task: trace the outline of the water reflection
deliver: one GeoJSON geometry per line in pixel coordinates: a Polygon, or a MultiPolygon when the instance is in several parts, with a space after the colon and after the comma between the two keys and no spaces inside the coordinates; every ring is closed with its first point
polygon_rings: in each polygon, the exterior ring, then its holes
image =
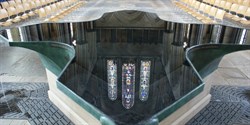
{"type": "Polygon", "coordinates": [[[194,74],[193,70],[189,66],[183,65],[184,59],[184,50],[182,46],[177,46],[168,42],[163,40],[162,42],[154,43],[133,43],[125,42],[121,43],[109,42],[99,42],[91,41],[76,45],[76,61],[69,66],[60,79],[60,81],[72,90],[78,95],[108,115],[118,124],[133,124],[142,123],[153,115],[171,104],[200,84],[200,82],[194,74]],[[124,64],[130,64],[135,66],[134,74],[135,74],[134,82],[133,105],[124,106],[123,94],[123,84],[122,80],[123,68],[122,68],[124,64]],[[140,69],[141,60],[149,59],[151,63],[149,87],[147,101],[140,101],[140,76],[141,67],[140,69]],[[108,94],[108,88],[107,60],[112,58],[116,60],[117,68],[117,96],[116,100],[110,100],[108,94]]]}
{"type": "Polygon", "coordinates": [[[243,30],[235,28],[218,25],[182,24],[163,21],[154,15],[142,12],[127,11],[106,14],[99,20],[89,22],[40,24],[10,29],[8,30],[12,35],[8,34],[6,30],[0,31],[0,34],[16,41],[54,41],[66,43],[71,45],[75,45],[76,57],[63,74],[59,80],[78,95],[108,115],[118,124],[141,124],[150,117],[173,103],[195,88],[201,83],[196,76],[191,68],[184,63],[184,56],[185,50],[182,46],[188,47],[199,44],[210,43],[238,43],[241,41],[243,30]],[[115,74],[111,76],[115,82],[109,85],[109,75],[107,63],[108,60],[114,60],[115,64],[115,74]],[[150,68],[144,72],[141,66],[143,61],[150,61],[150,68]],[[124,64],[131,65],[131,71],[126,71],[122,68],[124,64]],[[132,76],[127,78],[122,78],[125,73],[132,76]],[[132,86],[127,87],[122,85],[129,83],[132,86]],[[220,32],[221,36],[217,36],[218,32],[220,32]],[[141,83],[146,79],[146,83],[141,83]]]}
{"type": "MultiPolygon", "coordinates": [[[[173,32],[165,32],[163,28],[152,29],[152,28],[139,29],[135,28],[110,28],[91,27],[89,23],[76,23],[72,25],[72,33],[69,29],[70,24],[44,24],[20,28],[24,39],[24,41],[40,41],[49,40],[67,43],[73,45],[71,41],[76,41],[75,44],[76,56],[74,62],[72,62],[60,78],[59,81],[64,84],[78,95],[109,116],[118,124],[141,124],[153,115],[170,105],[192,90],[200,84],[200,82],[192,70],[188,65],[184,65],[184,53],[185,51],[183,47],[184,42],[183,38],[179,39],[173,32]],[[122,66],[124,63],[132,63],[134,66],[134,70],[133,87],[129,91],[131,95],[130,101],[126,104],[124,103],[126,100],[124,95],[123,97],[122,66]],[[115,60],[117,73],[116,77],[117,83],[116,95],[111,100],[109,94],[108,73],[107,60],[111,60],[109,59],[115,60]],[[147,99],[142,99],[141,95],[142,91],[140,83],[141,75],[141,61],[150,61],[149,79],[147,85],[149,89],[147,89],[147,99]],[[47,25],[51,26],[45,31],[47,25]],[[37,34],[37,36],[30,35],[32,34],[37,34]]],[[[180,30],[175,30],[176,34],[185,34],[180,30]]],[[[17,31],[16,29],[11,32],[17,31]]]]}
{"type": "Polygon", "coordinates": [[[108,60],[107,61],[107,73],[108,89],[108,95],[111,100],[116,100],[117,96],[117,64],[115,60],[110,59],[108,60]]]}

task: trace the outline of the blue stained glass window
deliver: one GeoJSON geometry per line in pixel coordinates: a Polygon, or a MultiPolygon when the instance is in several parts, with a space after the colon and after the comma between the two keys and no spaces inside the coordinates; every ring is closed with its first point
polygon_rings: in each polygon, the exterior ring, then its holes
{"type": "Polygon", "coordinates": [[[146,101],[148,99],[149,89],[150,77],[150,73],[151,61],[141,61],[140,72],[140,84],[139,95],[139,99],[142,101],[146,101]]]}
{"type": "Polygon", "coordinates": [[[113,60],[107,60],[107,72],[108,88],[108,96],[110,100],[116,100],[117,96],[117,63],[113,60]]]}
{"type": "Polygon", "coordinates": [[[127,109],[130,109],[134,104],[135,87],[135,64],[133,63],[124,63],[122,66],[122,102],[123,106],[127,109]]]}

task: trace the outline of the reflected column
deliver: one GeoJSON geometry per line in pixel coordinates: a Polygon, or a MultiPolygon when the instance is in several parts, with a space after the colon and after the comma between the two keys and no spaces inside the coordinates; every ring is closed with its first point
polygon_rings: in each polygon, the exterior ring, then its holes
{"type": "Polygon", "coordinates": [[[244,43],[246,44],[250,44],[250,30],[247,30],[246,33],[245,39],[246,38],[244,43]]]}
{"type": "Polygon", "coordinates": [[[184,57],[184,51],[183,44],[184,46],[184,41],[186,38],[186,32],[185,34],[186,26],[188,24],[176,24],[175,27],[174,36],[174,40],[171,46],[170,61],[171,61],[170,65],[172,65],[168,68],[170,68],[170,71],[168,72],[172,72],[174,71],[180,67],[182,66],[184,57]]]}
{"type": "Polygon", "coordinates": [[[45,24],[39,24],[37,25],[41,28],[38,29],[40,29],[40,33],[41,41],[45,41],[50,39],[49,33],[48,24],[44,23],[45,24]]]}
{"type": "Polygon", "coordinates": [[[76,43],[76,59],[77,64],[86,69],[88,69],[88,64],[89,66],[88,61],[89,56],[88,49],[88,43],[86,39],[85,38],[85,34],[86,34],[85,32],[84,23],[75,23],[76,27],[76,28],[75,32],[76,31],[75,35],[76,43]]]}
{"type": "Polygon", "coordinates": [[[172,91],[171,92],[175,99],[179,98],[180,96],[180,85],[183,81],[178,77],[182,76],[182,69],[184,54],[184,50],[183,45],[185,38],[186,31],[185,31],[187,24],[178,24],[174,23],[176,24],[166,24],[168,25],[166,29],[166,31],[163,36],[164,36],[163,41],[165,54],[165,69],[167,76],[168,79],[166,83],[167,83],[167,87],[171,88],[172,91]]]}
{"type": "Polygon", "coordinates": [[[18,28],[11,28],[10,30],[12,37],[13,41],[21,41],[21,38],[20,33],[18,28]]]}
{"type": "Polygon", "coordinates": [[[24,41],[40,41],[38,31],[37,25],[30,25],[32,26],[28,26],[22,27],[22,33],[24,41]]]}
{"type": "Polygon", "coordinates": [[[7,31],[5,30],[1,30],[0,33],[0,35],[5,36],[3,37],[8,38],[7,33],[7,31]]]}
{"type": "Polygon", "coordinates": [[[188,46],[190,47],[194,45],[198,45],[204,43],[203,40],[204,29],[204,25],[196,24],[191,24],[190,27],[189,31],[189,35],[188,46]]]}
{"type": "Polygon", "coordinates": [[[185,32],[186,26],[188,24],[185,24],[175,23],[174,28],[174,40],[172,44],[175,45],[179,46],[183,46],[185,36],[185,32]]]}
{"type": "Polygon", "coordinates": [[[69,44],[72,44],[71,41],[72,43],[71,38],[70,24],[68,23],[61,23],[56,25],[58,25],[58,30],[57,28],[58,34],[58,41],[61,42],[69,44]]]}
{"type": "Polygon", "coordinates": [[[58,37],[59,31],[58,24],[54,23],[53,24],[49,23],[51,24],[39,24],[40,30],[41,40],[44,41],[58,41],[58,39],[59,35],[58,37]]]}
{"type": "Polygon", "coordinates": [[[240,44],[241,43],[241,39],[243,34],[243,29],[237,28],[234,30],[235,35],[234,33],[234,44],[240,44]]]}
{"type": "Polygon", "coordinates": [[[211,39],[210,43],[217,43],[215,44],[220,43],[221,38],[222,36],[221,37],[222,33],[222,26],[220,25],[213,25],[213,27],[211,39]]]}
{"type": "Polygon", "coordinates": [[[95,64],[94,62],[98,61],[97,60],[97,47],[96,49],[97,45],[96,46],[97,42],[97,36],[96,29],[94,29],[93,22],[88,22],[84,24],[86,26],[83,26],[87,29],[85,29],[86,41],[88,44],[88,52],[90,56],[89,57],[89,62],[90,60],[89,67],[91,70],[95,67],[94,66],[93,64],[95,64]]]}
{"type": "MultiPolygon", "coordinates": [[[[165,31],[163,34],[163,55],[162,53],[163,57],[162,58],[164,66],[169,66],[167,65],[169,60],[169,55],[171,52],[171,43],[173,42],[174,36],[174,23],[168,22],[166,22],[165,31]]],[[[167,69],[170,67],[164,67],[167,69]]]]}

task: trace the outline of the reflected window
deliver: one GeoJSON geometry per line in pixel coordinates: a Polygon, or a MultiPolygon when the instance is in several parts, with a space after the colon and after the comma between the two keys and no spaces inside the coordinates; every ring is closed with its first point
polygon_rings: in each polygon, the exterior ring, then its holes
{"type": "Polygon", "coordinates": [[[134,105],[135,85],[135,64],[133,63],[123,63],[122,68],[122,102],[123,106],[127,109],[129,109],[134,105]]]}
{"type": "Polygon", "coordinates": [[[150,75],[150,71],[151,61],[141,61],[140,72],[140,84],[139,95],[139,99],[142,101],[146,101],[148,98],[149,91],[150,75]]]}
{"type": "Polygon", "coordinates": [[[107,77],[108,83],[108,96],[110,100],[116,100],[117,96],[117,64],[115,60],[107,60],[107,75],[108,79],[107,77]]]}

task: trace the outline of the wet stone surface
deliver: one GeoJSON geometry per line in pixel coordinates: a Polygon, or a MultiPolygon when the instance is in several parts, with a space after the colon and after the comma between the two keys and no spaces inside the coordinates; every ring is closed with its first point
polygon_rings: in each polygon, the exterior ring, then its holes
{"type": "Polygon", "coordinates": [[[186,124],[189,125],[234,125],[239,124],[241,125],[246,124],[250,125],[250,87],[245,87],[225,86],[212,86],[211,91],[212,97],[210,103],[196,115],[186,124]]]}
{"type": "Polygon", "coordinates": [[[0,90],[0,118],[3,119],[13,119],[11,118],[20,119],[28,119],[31,125],[36,125],[72,125],[74,124],[48,99],[48,95],[47,92],[49,88],[47,83],[1,83],[0,90]]]}
{"type": "Polygon", "coordinates": [[[25,95],[27,92],[27,91],[23,89],[19,90],[14,90],[16,91],[9,90],[5,90],[1,91],[2,93],[0,95],[0,114],[1,116],[9,112],[16,112],[20,113],[21,111],[17,105],[17,103],[15,102],[19,101],[19,98],[22,97],[28,97],[25,95]]]}

